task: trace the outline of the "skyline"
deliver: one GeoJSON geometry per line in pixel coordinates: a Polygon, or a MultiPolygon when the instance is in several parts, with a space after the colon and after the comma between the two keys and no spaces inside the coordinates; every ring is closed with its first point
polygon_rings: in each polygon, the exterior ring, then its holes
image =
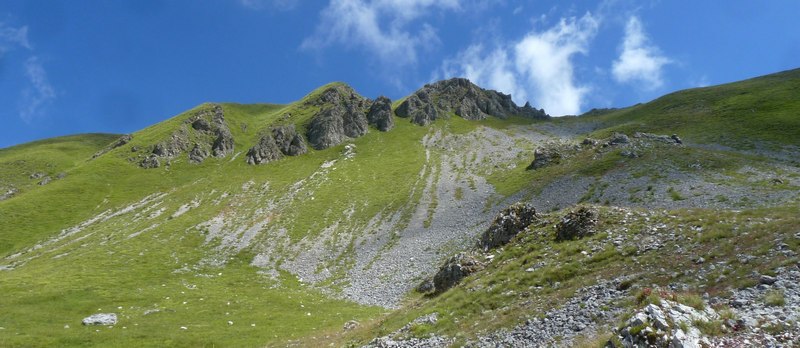
{"type": "Polygon", "coordinates": [[[682,89],[731,82],[798,67],[795,57],[800,56],[800,33],[791,14],[800,12],[800,2],[780,1],[758,4],[735,0],[722,7],[707,3],[607,1],[577,2],[565,6],[556,1],[430,0],[334,0],[312,4],[289,0],[228,0],[197,4],[187,1],[149,1],[93,2],[11,1],[0,4],[0,116],[3,120],[0,147],[61,135],[92,132],[130,133],[164,120],[206,101],[250,103],[288,103],[299,99],[316,88],[333,81],[345,82],[370,99],[385,94],[394,100],[414,92],[428,82],[453,77],[467,77],[480,86],[510,94],[518,105],[527,101],[553,115],[578,114],[593,108],[625,107],[682,89]]]}

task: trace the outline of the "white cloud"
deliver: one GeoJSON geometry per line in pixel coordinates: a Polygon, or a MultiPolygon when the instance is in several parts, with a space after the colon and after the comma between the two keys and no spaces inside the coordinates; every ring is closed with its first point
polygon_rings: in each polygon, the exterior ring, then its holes
{"type": "Polygon", "coordinates": [[[461,53],[456,58],[445,62],[442,70],[445,77],[464,76],[477,84],[511,94],[513,99],[519,104],[529,100],[534,106],[543,108],[552,115],[578,114],[585,96],[589,92],[589,87],[578,85],[575,81],[572,57],[577,54],[586,54],[591,40],[595,37],[600,21],[588,12],[583,17],[563,19],[556,25],[544,31],[533,30],[517,41],[497,48],[486,53],[481,45],[474,45],[461,53]]]}
{"type": "Polygon", "coordinates": [[[662,67],[672,62],[666,57],[661,55],[659,48],[650,44],[648,38],[643,29],[642,22],[635,16],[628,20],[622,45],[622,51],[618,59],[613,62],[612,71],[615,80],[621,83],[639,83],[645,88],[651,90],[655,89],[663,85],[662,73],[662,67]]]}
{"type": "Polygon", "coordinates": [[[431,14],[436,10],[456,11],[461,9],[461,0],[455,0],[331,0],[329,4],[321,13],[321,20],[314,35],[306,39],[300,47],[304,49],[321,49],[337,44],[350,48],[362,49],[382,62],[399,66],[416,63],[418,49],[428,49],[440,43],[435,27],[427,23],[413,25],[421,29],[413,30],[411,23],[431,14]]]}
{"type": "Polygon", "coordinates": [[[22,97],[19,104],[19,117],[26,122],[30,122],[42,113],[43,109],[56,98],[56,92],[48,80],[47,74],[38,57],[32,56],[25,61],[25,74],[29,81],[29,86],[22,91],[22,97]]]}
{"type": "Polygon", "coordinates": [[[33,49],[28,39],[28,27],[24,26],[17,28],[7,26],[4,22],[0,22],[0,57],[6,52],[18,47],[21,47],[29,50],[33,49]]]}

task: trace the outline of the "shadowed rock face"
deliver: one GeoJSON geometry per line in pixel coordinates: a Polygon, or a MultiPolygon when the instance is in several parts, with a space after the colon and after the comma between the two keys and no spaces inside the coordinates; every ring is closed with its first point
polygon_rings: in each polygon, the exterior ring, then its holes
{"type": "Polygon", "coordinates": [[[450,258],[438,271],[433,278],[434,289],[436,293],[440,293],[458,284],[462,279],[471,274],[482,270],[484,266],[475,256],[469,253],[462,252],[450,258]]]}
{"type": "Polygon", "coordinates": [[[372,104],[367,115],[367,122],[381,131],[387,131],[393,128],[394,124],[391,107],[391,100],[384,96],[379,96],[372,104]]]}
{"type": "Polygon", "coordinates": [[[537,220],[535,208],[530,204],[516,203],[505,209],[497,215],[488,229],[484,232],[478,245],[480,249],[487,250],[492,249],[506,244],[511,241],[514,237],[535,221],[537,220]]]}
{"type": "Polygon", "coordinates": [[[505,119],[514,115],[532,118],[540,118],[545,119],[550,117],[542,110],[535,110],[528,102],[521,108],[512,101],[511,96],[496,91],[483,89],[473,84],[469,80],[462,78],[454,78],[426,85],[404,101],[396,111],[398,116],[410,118],[412,122],[421,125],[426,125],[436,119],[452,112],[465,119],[472,120],[481,120],[491,116],[505,119]]]}
{"type": "Polygon", "coordinates": [[[304,140],[301,135],[296,132],[294,125],[288,125],[286,126],[278,126],[272,129],[272,135],[281,152],[285,155],[290,156],[295,156],[307,153],[307,147],[304,140]]]}
{"type": "Polygon", "coordinates": [[[261,138],[258,143],[247,152],[246,156],[248,164],[254,165],[266,163],[277,160],[283,157],[281,152],[273,137],[270,135],[266,135],[261,138]]]}
{"type": "Polygon", "coordinates": [[[308,127],[306,135],[311,146],[318,150],[328,148],[339,144],[349,138],[354,138],[362,136],[367,133],[368,127],[367,117],[364,110],[368,109],[370,102],[359,95],[348,86],[339,85],[330,88],[323,92],[320,97],[310,103],[314,105],[322,105],[321,111],[313,117],[308,127]]]}

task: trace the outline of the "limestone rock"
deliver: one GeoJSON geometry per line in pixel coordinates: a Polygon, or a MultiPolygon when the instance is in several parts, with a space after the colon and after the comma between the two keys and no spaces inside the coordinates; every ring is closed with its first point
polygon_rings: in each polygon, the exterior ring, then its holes
{"type": "Polygon", "coordinates": [[[556,240],[566,240],[582,238],[595,233],[595,229],[598,223],[598,212],[593,209],[585,207],[581,207],[576,210],[571,211],[563,217],[556,226],[556,240]]]}
{"type": "Polygon", "coordinates": [[[343,121],[344,113],[341,108],[331,107],[323,111],[315,116],[308,127],[307,137],[311,146],[316,149],[320,150],[340,144],[345,139],[344,130],[344,123],[343,121]]]}
{"type": "Polygon", "coordinates": [[[554,149],[541,148],[537,148],[534,152],[534,159],[531,163],[526,169],[529,170],[534,170],[554,164],[560,163],[562,157],[561,153],[554,149]]]}
{"type": "Polygon", "coordinates": [[[296,132],[294,125],[288,125],[284,126],[277,126],[272,129],[272,136],[281,152],[285,155],[290,156],[298,156],[307,152],[307,147],[305,142],[301,135],[296,132]]]}
{"type": "Polygon", "coordinates": [[[628,144],[630,141],[629,137],[627,135],[620,133],[615,133],[608,142],[607,144],[610,145],[628,144]]]}
{"type": "Polygon", "coordinates": [[[469,275],[479,271],[485,267],[474,255],[468,253],[462,252],[450,258],[438,271],[433,278],[434,287],[436,292],[440,293],[458,284],[461,280],[469,275]]]}
{"type": "Polygon", "coordinates": [[[394,123],[391,106],[392,103],[390,99],[384,96],[380,96],[372,104],[367,114],[368,124],[373,126],[382,131],[388,131],[394,127],[394,123]]]}
{"type": "Polygon", "coordinates": [[[479,244],[480,249],[488,250],[506,244],[518,234],[526,228],[537,219],[535,208],[531,204],[516,203],[505,209],[498,214],[490,226],[484,233],[481,238],[479,244]]]}
{"type": "Polygon", "coordinates": [[[157,168],[160,167],[160,161],[156,155],[152,154],[151,154],[141,161],[139,165],[141,167],[147,169],[157,168]]]}
{"type": "Polygon", "coordinates": [[[114,313],[98,313],[85,318],[81,321],[83,325],[102,325],[106,326],[111,325],[115,325],[117,322],[117,315],[114,313]]]}
{"type": "Polygon", "coordinates": [[[199,144],[196,143],[191,151],[190,150],[189,157],[189,161],[193,163],[199,163],[203,162],[203,160],[209,156],[209,154],[207,150],[199,144]]]}
{"type": "Polygon", "coordinates": [[[514,115],[533,118],[550,118],[543,110],[536,110],[528,103],[521,108],[512,101],[511,96],[496,91],[483,89],[473,84],[469,80],[462,78],[454,78],[426,85],[405,100],[397,109],[397,116],[411,118],[412,122],[421,125],[426,125],[443,115],[453,113],[465,119],[472,120],[480,120],[492,116],[504,119],[514,115]]]}
{"type": "Polygon", "coordinates": [[[52,180],[53,179],[49,176],[44,176],[40,182],[38,182],[38,185],[43,186],[49,184],[52,180]]]}
{"type": "Polygon", "coordinates": [[[356,93],[348,85],[335,85],[322,92],[320,96],[307,102],[312,105],[319,106],[321,111],[312,117],[311,121],[307,127],[306,137],[313,148],[320,150],[337,145],[349,138],[354,138],[362,136],[367,133],[368,127],[367,117],[364,110],[368,108],[370,102],[356,93]]]}
{"type": "Polygon", "coordinates": [[[282,158],[282,153],[271,134],[269,134],[261,137],[258,144],[248,150],[246,157],[247,164],[256,165],[270,162],[282,158]]]}
{"type": "Polygon", "coordinates": [[[19,191],[14,187],[9,187],[0,191],[0,201],[2,201],[10,198],[14,196],[19,191]]]}

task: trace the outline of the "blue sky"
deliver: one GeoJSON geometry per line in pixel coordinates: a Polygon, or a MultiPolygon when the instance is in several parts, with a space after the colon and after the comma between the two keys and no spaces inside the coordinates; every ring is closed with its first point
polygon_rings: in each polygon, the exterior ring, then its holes
{"type": "Polygon", "coordinates": [[[205,101],[288,103],[330,81],[344,81],[372,99],[382,94],[394,99],[405,96],[430,81],[464,75],[482,86],[511,94],[518,105],[528,101],[554,115],[575,114],[597,107],[620,107],[647,101],[675,90],[734,81],[800,67],[800,27],[797,23],[800,0],[747,1],[574,1],[432,0],[211,0],[207,1],[127,0],[112,1],[2,0],[0,10],[0,147],[52,136],[88,132],[130,133],[168,118],[205,101]]]}

